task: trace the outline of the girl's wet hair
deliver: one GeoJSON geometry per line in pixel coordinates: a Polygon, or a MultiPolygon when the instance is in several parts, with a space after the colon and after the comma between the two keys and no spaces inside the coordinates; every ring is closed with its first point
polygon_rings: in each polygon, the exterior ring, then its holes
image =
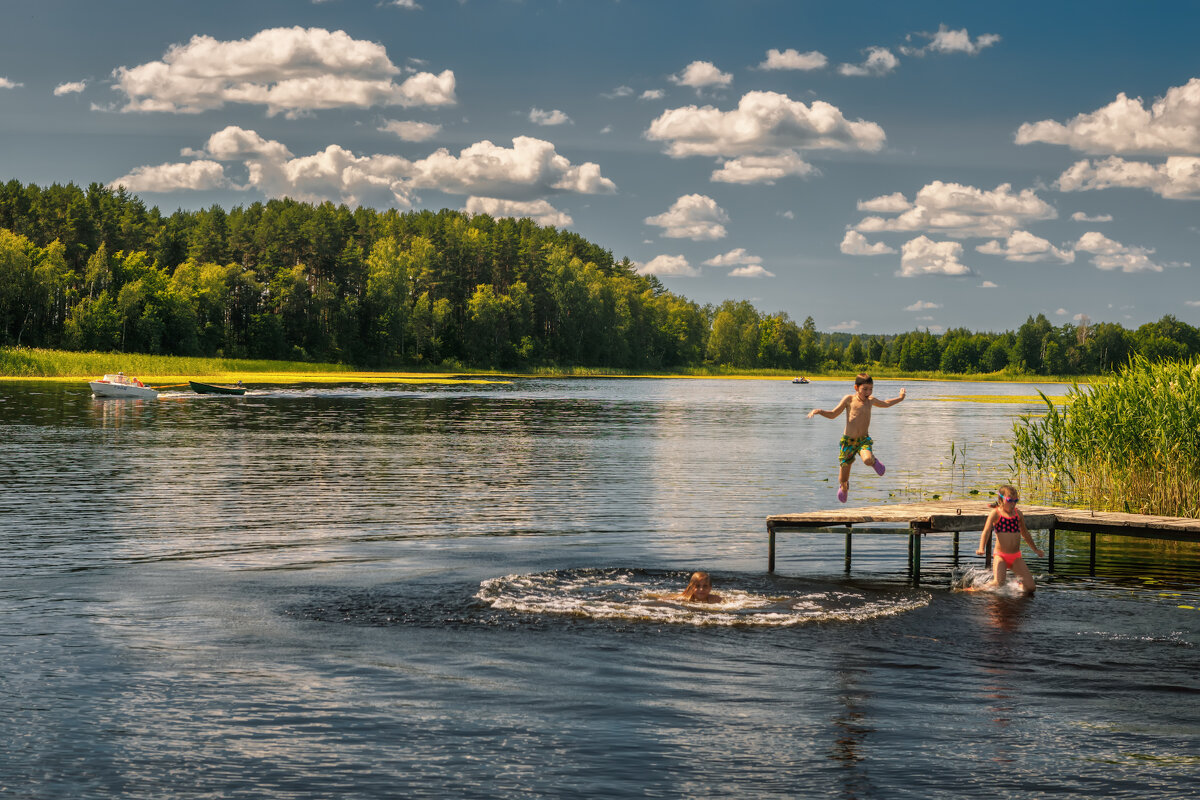
{"type": "Polygon", "coordinates": [[[855,379],[855,387],[867,384],[873,384],[873,379],[868,373],[859,373],[855,379]]]}
{"type": "Polygon", "coordinates": [[[1017,489],[1013,486],[1008,484],[1004,484],[999,487],[996,500],[990,504],[990,507],[995,508],[999,506],[1001,502],[999,498],[1005,495],[1016,496],[1019,494],[1017,489]]]}

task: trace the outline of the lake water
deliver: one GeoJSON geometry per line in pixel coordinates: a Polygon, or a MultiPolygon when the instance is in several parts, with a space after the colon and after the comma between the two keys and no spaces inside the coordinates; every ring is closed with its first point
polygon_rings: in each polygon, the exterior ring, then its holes
{"type": "MultiPolygon", "coordinates": [[[[974,534],[964,534],[957,562],[949,535],[925,538],[920,586],[907,581],[905,537],[858,536],[847,575],[841,535],[780,533],[776,574],[766,574],[766,515],[835,507],[838,422],[804,417],[812,406],[833,407],[847,383],[719,380],[543,379],[484,386],[383,386],[257,387],[242,399],[166,392],[155,402],[92,399],[85,384],[0,383],[0,796],[25,798],[728,797],[1194,797],[1200,735],[1200,558],[1194,545],[1100,538],[1095,575],[1088,574],[1088,537],[1059,534],[1055,573],[1029,554],[1040,588],[1033,598],[951,589],[981,566],[974,534]],[[699,609],[666,599],[697,569],[709,570],[725,602],[699,609]]],[[[886,476],[854,466],[852,505],[986,494],[1007,478],[1013,417],[1039,408],[1035,402],[971,402],[963,397],[1035,394],[1028,385],[919,382],[900,406],[876,411],[871,430],[886,476]]],[[[884,380],[876,392],[891,398],[901,384],[884,380]]]]}

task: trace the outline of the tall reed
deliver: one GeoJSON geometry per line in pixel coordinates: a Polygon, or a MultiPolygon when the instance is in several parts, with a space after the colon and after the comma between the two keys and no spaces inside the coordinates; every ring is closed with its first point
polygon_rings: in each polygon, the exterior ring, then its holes
{"type": "Polygon", "coordinates": [[[1059,409],[1042,393],[1046,414],[1021,418],[1014,424],[1013,467],[1026,490],[1052,501],[1065,501],[1101,510],[1200,518],[1200,359],[1152,363],[1137,355],[1111,379],[1085,387],[1073,386],[1067,393],[1068,404],[1059,409]]]}
{"type": "Polygon", "coordinates": [[[188,357],[136,354],[83,352],[22,348],[0,348],[0,376],[21,377],[91,377],[121,371],[141,377],[161,375],[183,375],[200,376],[236,373],[287,372],[346,372],[350,368],[342,365],[261,360],[188,357]]]}

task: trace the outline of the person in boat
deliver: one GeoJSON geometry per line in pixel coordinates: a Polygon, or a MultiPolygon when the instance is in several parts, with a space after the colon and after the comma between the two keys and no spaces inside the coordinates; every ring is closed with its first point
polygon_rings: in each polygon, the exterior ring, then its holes
{"type": "Polygon", "coordinates": [[[855,380],[855,392],[844,396],[833,410],[813,409],[808,415],[808,419],[818,414],[830,419],[836,419],[844,410],[846,414],[844,433],[840,441],[839,472],[839,488],[837,494],[839,501],[845,503],[848,497],[850,467],[857,455],[880,476],[884,475],[885,467],[874,455],[873,442],[869,434],[872,407],[887,408],[900,402],[906,397],[906,390],[901,388],[897,397],[887,400],[881,400],[873,396],[873,379],[867,373],[860,373],[855,380]]]}
{"type": "Polygon", "coordinates": [[[693,572],[687,587],[673,598],[688,602],[705,603],[717,603],[722,602],[722,596],[712,593],[712,583],[710,575],[703,571],[693,572]]]}
{"type": "Polygon", "coordinates": [[[1000,487],[999,496],[985,523],[976,555],[984,555],[990,534],[995,533],[996,539],[993,567],[993,580],[986,588],[998,588],[1004,586],[1009,568],[1017,576],[1023,591],[1032,594],[1035,590],[1035,581],[1021,554],[1021,543],[1022,537],[1040,558],[1045,553],[1037,547],[1026,526],[1022,512],[1018,509],[1019,495],[1014,487],[1006,484],[1000,487]]]}

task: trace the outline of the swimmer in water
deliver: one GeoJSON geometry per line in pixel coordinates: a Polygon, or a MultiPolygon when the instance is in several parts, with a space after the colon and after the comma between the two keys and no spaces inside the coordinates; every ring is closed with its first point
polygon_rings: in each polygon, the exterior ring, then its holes
{"type": "Polygon", "coordinates": [[[688,585],[683,592],[673,596],[673,598],[688,602],[709,603],[717,603],[722,602],[722,598],[718,595],[712,593],[712,584],[710,575],[706,572],[698,571],[693,573],[688,585]]]}

